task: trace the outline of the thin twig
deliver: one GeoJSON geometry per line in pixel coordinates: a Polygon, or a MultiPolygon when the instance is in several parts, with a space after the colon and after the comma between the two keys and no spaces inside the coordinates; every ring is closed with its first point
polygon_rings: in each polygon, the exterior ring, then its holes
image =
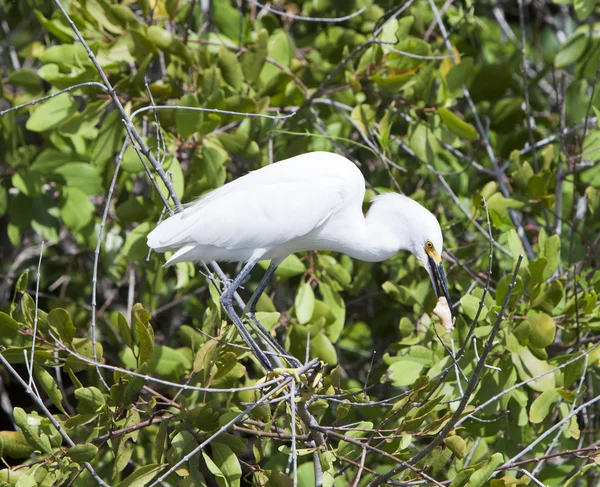
{"type": "Polygon", "coordinates": [[[92,348],[94,361],[97,374],[101,382],[106,389],[111,390],[102,375],[98,366],[98,361],[96,345],[96,328],[97,288],[98,272],[101,244],[102,246],[104,231],[112,198],[118,177],[120,167],[126,149],[129,144],[129,139],[126,138],[116,159],[114,173],[110,184],[102,217],[98,232],[98,238],[94,253],[94,258],[92,270],[92,289],[91,312],[91,328],[92,348]]]}
{"type": "Polygon", "coordinates": [[[360,9],[348,15],[340,17],[332,18],[315,17],[301,16],[274,9],[264,4],[262,4],[255,0],[246,0],[250,3],[269,12],[279,16],[307,22],[337,23],[346,21],[361,15],[366,10],[366,6],[361,7],[360,9]]]}
{"type": "Polygon", "coordinates": [[[28,371],[29,377],[28,387],[31,388],[33,381],[33,374],[34,358],[36,338],[37,334],[38,322],[38,310],[39,292],[39,288],[41,272],[41,267],[44,248],[44,242],[42,239],[40,246],[40,251],[36,275],[36,283],[35,302],[34,319],[32,339],[31,352],[28,371]]]}
{"type": "Polygon", "coordinates": [[[10,112],[18,110],[25,107],[34,105],[47,100],[53,98],[62,94],[68,92],[84,87],[95,86],[107,91],[107,88],[102,84],[98,82],[84,82],[66,88],[50,94],[22,104],[0,111],[0,117],[10,112]]]}

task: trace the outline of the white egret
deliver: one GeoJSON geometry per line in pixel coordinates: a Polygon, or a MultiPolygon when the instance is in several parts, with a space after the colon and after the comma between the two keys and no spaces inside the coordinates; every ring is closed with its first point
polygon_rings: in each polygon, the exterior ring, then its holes
{"type": "MultiPolygon", "coordinates": [[[[247,306],[251,318],[258,329],[276,350],[285,356],[286,352],[255,318],[256,303],[279,265],[291,253],[309,250],[327,250],[341,252],[359,260],[374,262],[386,260],[402,250],[410,250],[427,270],[438,297],[445,296],[451,308],[451,302],[441,261],[443,241],[440,225],[432,213],[410,198],[396,193],[387,193],[375,197],[366,216],[362,212],[366,181],[359,169],[345,157],[329,152],[311,152],[263,167],[208,193],[158,225],[147,237],[148,246],[158,252],[175,251],[165,266],[187,261],[202,262],[218,261],[245,262],[245,266],[221,296],[221,304],[266,370],[272,369],[273,365],[253,339],[233,307],[233,295],[258,261],[271,259],[271,264],[247,306]]],[[[296,367],[300,365],[298,361],[287,356],[288,361],[296,367]]]]}

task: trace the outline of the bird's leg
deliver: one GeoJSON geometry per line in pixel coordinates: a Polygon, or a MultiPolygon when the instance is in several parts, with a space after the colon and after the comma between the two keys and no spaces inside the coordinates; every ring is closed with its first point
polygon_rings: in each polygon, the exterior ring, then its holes
{"type": "Polygon", "coordinates": [[[263,293],[271,280],[279,264],[272,261],[264,276],[244,309],[243,314],[247,314],[255,327],[276,351],[293,367],[301,367],[301,363],[294,357],[290,355],[268,331],[261,324],[256,317],[256,306],[260,297],[263,293]]]}
{"type": "Polygon", "coordinates": [[[220,300],[227,314],[233,322],[243,339],[266,370],[270,371],[273,369],[273,365],[257,344],[236,313],[233,304],[233,298],[237,289],[255,266],[259,259],[252,259],[246,263],[239,275],[233,280],[221,296],[220,300]]]}

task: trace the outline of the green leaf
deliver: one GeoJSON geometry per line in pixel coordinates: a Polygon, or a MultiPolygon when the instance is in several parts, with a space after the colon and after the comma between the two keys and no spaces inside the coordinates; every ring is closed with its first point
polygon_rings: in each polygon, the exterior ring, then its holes
{"type": "Polygon", "coordinates": [[[151,229],[150,227],[155,225],[148,222],[144,222],[137,226],[129,233],[121,250],[122,254],[130,261],[140,261],[144,259],[148,253],[148,248],[146,242],[146,238],[151,229]]]}
{"type": "MultiPolygon", "coordinates": [[[[477,314],[477,310],[479,309],[481,299],[478,298],[472,295],[468,294],[463,296],[460,301],[464,312],[470,320],[474,320],[477,314]]],[[[478,321],[480,321],[487,315],[487,309],[484,305],[481,312],[479,315],[478,321]]]]}
{"type": "Polygon", "coordinates": [[[448,437],[443,440],[444,444],[448,447],[457,458],[461,459],[465,457],[467,453],[467,446],[465,440],[461,437],[457,435],[453,435],[448,437]]]}
{"type": "Polygon", "coordinates": [[[463,487],[467,482],[472,474],[474,473],[475,469],[471,467],[460,470],[452,480],[449,487],[463,487]]]}
{"type": "Polygon", "coordinates": [[[64,93],[39,104],[35,109],[27,121],[26,128],[31,131],[38,132],[46,131],[56,127],[74,115],[77,111],[77,106],[72,96],[68,93],[64,93]]]}
{"type": "Polygon", "coordinates": [[[214,442],[212,445],[212,458],[215,463],[223,474],[227,482],[228,487],[239,487],[242,473],[241,467],[236,455],[234,453],[228,446],[221,443],[214,442]]]}
{"type": "Polygon", "coordinates": [[[321,360],[330,365],[335,365],[337,362],[337,353],[335,347],[323,332],[311,337],[310,345],[310,349],[312,357],[317,357],[321,360]]]}
{"type": "Polygon", "coordinates": [[[497,192],[490,196],[490,197],[487,201],[488,207],[491,211],[495,211],[499,214],[503,214],[507,209],[522,209],[525,205],[524,203],[512,198],[507,198],[503,196],[500,192],[497,192]]]}
{"type": "MultiPolygon", "coordinates": [[[[290,254],[289,256],[285,258],[283,262],[280,264],[275,273],[275,277],[288,278],[303,274],[306,272],[306,267],[302,261],[294,254],[290,254]]],[[[265,271],[271,261],[260,261],[259,264],[265,271]]]]}
{"type": "Polygon", "coordinates": [[[548,373],[542,376],[543,373],[549,372],[552,368],[548,363],[535,357],[527,347],[520,347],[517,353],[512,353],[511,357],[521,380],[528,380],[537,378],[528,382],[527,386],[535,391],[542,392],[549,390],[554,390],[556,386],[554,373],[548,373]]]}
{"type": "Polygon", "coordinates": [[[534,347],[541,348],[545,348],[553,343],[556,333],[556,324],[551,316],[543,313],[537,313],[533,312],[527,315],[527,320],[529,323],[531,328],[529,336],[529,341],[534,347]]]}
{"type": "Polygon", "coordinates": [[[268,40],[269,38],[267,29],[261,29],[258,34],[256,42],[248,48],[247,52],[242,57],[242,68],[245,78],[248,83],[253,83],[258,79],[267,58],[268,50],[268,40]]]}
{"type": "Polygon", "coordinates": [[[45,64],[57,64],[66,67],[86,65],[91,66],[91,62],[86,51],[84,46],[78,42],[71,44],[64,44],[51,46],[45,49],[40,57],[40,61],[45,64]]]}
{"type": "MultiPolygon", "coordinates": [[[[576,440],[580,439],[581,431],[579,427],[578,420],[576,414],[568,420],[566,429],[564,433],[566,438],[572,438],[576,440]]],[[[565,419],[571,412],[571,407],[564,401],[560,403],[559,409],[560,413],[560,418],[565,419]]]]}
{"type": "Polygon", "coordinates": [[[7,189],[3,186],[0,186],[0,217],[4,216],[6,212],[8,205],[8,193],[7,189]]]}
{"type": "Polygon", "coordinates": [[[33,299],[29,294],[25,292],[22,297],[21,304],[22,309],[26,322],[30,328],[33,328],[35,320],[35,312],[36,308],[35,303],[33,299]]]}
{"type": "Polygon", "coordinates": [[[19,325],[17,321],[7,314],[3,312],[0,312],[0,344],[7,346],[11,345],[13,341],[19,336],[19,325]]]}
{"type": "Polygon", "coordinates": [[[531,423],[537,424],[543,422],[549,412],[551,407],[557,400],[559,396],[558,392],[555,390],[549,390],[543,392],[535,399],[531,405],[529,413],[529,419],[531,423]]]}
{"type": "Polygon", "coordinates": [[[239,11],[228,2],[216,2],[212,7],[212,18],[219,32],[236,42],[239,40],[240,34],[240,25],[241,23],[240,18],[241,16],[239,11]]]}
{"type": "Polygon", "coordinates": [[[153,356],[149,367],[149,371],[156,371],[156,373],[162,376],[168,376],[172,374],[181,374],[186,370],[191,369],[192,364],[186,356],[179,351],[166,346],[159,345],[154,347],[153,356]],[[152,366],[156,363],[155,367],[152,366]]]}
{"type": "Polygon", "coordinates": [[[477,133],[474,127],[460,118],[452,112],[442,107],[443,108],[438,108],[437,112],[444,124],[454,133],[461,138],[473,141],[478,139],[477,133]]]}
{"type": "MultiPolygon", "coordinates": [[[[176,116],[175,116],[177,132],[182,139],[187,139],[193,134],[198,131],[199,127],[205,116],[205,115],[202,111],[189,110],[183,108],[176,110],[176,116]]],[[[200,106],[198,100],[197,95],[193,93],[189,93],[182,96],[179,101],[178,106],[183,107],[193,107],[195,108],[200,106]]]]}
{"type": "Polygon", "coordinates": [[[415,361],[409,357],[403,357],[389,366],[386,376],[387,375],[390,379],[395,387],[403,387],[412,385],[420,376],[424,366],[423,364],[415,361]]]}
{"type": "Polygon", "coordinates": [[[139,304],[135,304],[133,310],[134,322],[138,336],[139,344],[139,364],[149,363],[152,358],[154,347],[154,332],[150,322],[151,314],[139,304]]]}
{"type": "Polygon", "coordinates": [[[16,292],[24,294],[27,291],[28,285],[29,269],[25,269],[19,277],[15,286],[16,292]]]}
{"type": "MultiPolygon", "coordinates": [[[[30,424],[27,413],[21,407],[15,407],[13,410],[13,417],[15,424],[19,427],[30,446],[44,453],[51,453],[52,448],[47,436],[40,436],[35,432],[30,424]]],[[[31,421],[34,423],[39,421],[31,421]]]]}
{"type": "Polygon", "coordinates": [[[92,222],[95,212],[95,208],[89,199],[86,193],[76,187],[65,187],[62,192],[63,198],[63,202],[61,208],[61,216],[64,222],[73,232],[77,232],[92,222]]]}
{"type": "Polygon", "coordinates": [[[574,0],[573,4],[575,12],[577,16],[578,20],[582,21],[586,19],[594,10],[596,5],[596,0],[574,0]]]}
{"type": "Polygon", "coordinates": [[[43,367],[37,365],[33,367],[36,379],[52,402],[61,412],[66,413],[62,404],[63,396],[56,382],[50,373],[43,367]]]}
{"type": "Polygon", "coordinates": [[[218,135],[218,139],[226,150],[234,154],[245,155],[243,156],[254,158],[260,154],[260,150],[257,143],[241,132],[234,133],[236,134],[224,133],[218,135]]]}
{"type": "MultiPolygon", "coordinates": [[[[585,366],[585,362],[582,355],[581,359],[574,362],[568,365],[564,369],[564,387],[569,388],[573,386],[576,382],[580,381],[586,370],[585,366]]],[[[567,356],[565,357],[573,358],[573,356],[567,356]]],[[[593,360],[590,360],[590,363],[593,363],[593,360]]],[[[590,359],[594,359],[591,356],[590,359]]]]}
{"type": "Polygon", "coordinates": [[[493,473],[496,467],[500,466],[504,461],[502,453],[494,453],[490,458],[485,464],[484,466],[474,472],[470,477],[468,483],[468,487],[482,487],[493,473]]]}
{"type": "Polygon", "coordinates": [[[468,83],[469,80],[473,75],[475,71],[474,66],[474,59],[470,57],[461,58],[459,64],[454,65],[450,59],[442,61],[450,67],[446,75],[446,80],[450,91],[453,92],[461,90],[463,85],[468,83]]]}
{"type": "Polygon", "coordinates": [[[570,487],[573,485],[578,485],[581,477],[583,477],[589,470],[593,468],[597,471],[598,467],[598,464],[595,458],[587,464],[578,469],[578,471],[568,478],[566,480],[562,485],[562,487],[570,487]]]}
{"type": "Polygon", "coordinates": [[[307,282],[303,282],[298,288],[294,303],[296,316],[300,324],[306,324],[311,320],[315,305],[315,296],[311,285],[307,282]]]}
{"type": "Polygon", "coordinates": [[[327,268],[326,273],[334,279],[345,288],[351,285],[352,278],[351,274],[340,264],[337,263],[327,268]]]}
{"type": "Polygon", "coordinates": [[[125,128],[122,123],[120,113],[116,109],[109,112],[104,119],[98,133],[98,135],[94,140],[90,155],[90,159],[93,164],[102,167],[113,158],[116,156],[121,146],[125,132],[125,128]]]}
{"type": "MultiPolygon", "coordinates": [[[[295,57],[295,49],[293,44],[286,32],[280,29],[278,29],[272,33],[268,41],[268,55],[279,64],[287,68],[295,57]]],[[[280,68],[271,64],[265,64],[260,74],[261,83],[266,84],[275,76],[281,72],[280,68]]]]}
{"type": "Polygon", "coordinates": [[[55,20],[48,20],[39,10],[35,9],[34,13],[37,19],[43,27],[55,36],[60,40],[67,43],[72,42],[75,37],[71,28],[67,25],[55,20]]]}
{"type": "MultiPolygon", "coordinates": [[[[133,173],[144,171],[144,167],[137,152],[133,146],[129,145],[125,150],[122,160],[121,164],[121,168],[125,171],[133,173]]],[[[150,164],[147,158],[140,153],[140,154],[146,165],[146,166],[150,167],[150,164]]],[[[181,111],[177,110],[176,116],[181,111]]]]}
{"type": "Polygon", "coordinates": [[[356,106],[352,111],[351,118],[360,131],[367,136],[368,136],[374,128],[374,126],[376,119],[376,113],[374,109],[369,105],[365,104],[361,104],[356,106]]]}
{"type": "Polygon", "coordinates": [[[266,330],[271,330],[279,321],[281,313],[277,312],[256,312],[256,316],[257,320],[261,323],[266,330]]]}
{"type": "MultiPolygon", "coordinates": [[[[7,456],[14,459],[27,458],[34,452],[34,448],[30,445],[22,431],[0,431],[0,456],[7,456]]],[[[3,479],[0,473],[0,480],[4,480],[3,479]]]]}
{"type": "Polygon", "coordinates": [[[325,327],[325,332],[331,343],[336,343],[341,335],[344,326],[346,314],[346,306],[344,300],[341,295],[337,292],[329,285],[322,282],[319,285],[319,291],[323,299],[323,301],[329,308],[331,312],[335,317],[335,321],[325,327]]]}
{"type": "MultiPolygon", "coordinates": [[[[357,439],[362,438],[368,435],[368,430],[373,429],[373,423],[369,421],[364,421],[355,425],[356,430],[352,430],[345,432],[345,436],[353,439],[357,439]]],[[[352,443],[342,440],[339,443],[337,454],[340,456],[352,458],[354,452],[359,451],[359,447],[352,443]]]]}
{"type": "Polygon", "coordinates": [[[539,283],[544,282],[544,271],[548,263],[546,257],[540,257],[535,261],[531,263],[528,267],[532,277],[539,283]]]}
{"type": "Polygon", "coordinates": [[[147,31],[147,35],[148,39],[160,49],[165,50],[169,49],[169,48],[173,42],[173,35],[168,31],[156,25],[151,25],[147,31]]]}
{"type": "Polygon", "coordinates": [[[554,64],[556,68],[564,68],[575,62],[583,55],[588,43],[588,35],[580,31],[576,31],[564,42],[556,56],[554,64]]]}
{"type": "MultiPolygon", "coordinates": [[[[183,171],[179,162],[175,157],[168,157],[163,165],[169,179],[176,194],[180,199],[183,197],[185,188],[183,171]]],[[[162,179],[157,177],[156,179],[157,183],[157,189],[162,194],[169,197],[169,192],[162,179]]]]}
{"type": "MultiPolygon", "coordinates": [[[[132,349],[133,343],[130,326],[125,317],[121,312],[116,312],[116,322],[117,320],[116,326],[119,332],[119,334],[124,343],[128,347],[132,349]]],[[[113,324],[115,319],[113,318],[113,324]]]]}
{"type": "Polygon", "coordinates": [[[426,123],[420,123],[413,127],[409,136],[409,145],[419,159],[431,165],[434,165],[438,149],[438,143],[432,131],[426,123]]]}
{"type": "Polygon", "coordinates": [[[86,195],[96,195],[102,192],[103,190],[100,173],[97,167],[87,163],[77,162],[64,164],[54,170],[54,174],[62,176],[65,180],[67,186],[77,188],[84,192],[86,195]]]}
{"type": "Polygon", "coordinates": [[[547,239],[545,243],[543,256],[547,259],[547,264],[543,271],[542,278],[545,281],[551,278],[554,274],[558,268],[560,263],[560,257],[561,241],[559,235],[553,235],[547,239]]]}
{"type": "Polygon", "coordinates": [[[222,45],[218,54],[218,64],[225,82],[237,90],[242,86],[244,77],[242,68],[235,54],[222,45]]]}
{"type": "Polygon", "coordinates": [[[564,297],[564,290],[562,282],[559,280],[555,280],[549,283],[542,284],[539,294],[532,303],[532,308],[539,308],[547,312],[551,312],[564,297]]]}
{"type": "Polygon", "coordinates": [[[98,453],[98,448],[94,444],[88,443],[82,443],[84,444],[79,444],[72,447],[67,451],[67,457],[78,463],[83,463],[92,461],[98,453]]]}
{"type": "Polygon", "coordinates": [[[8,72],[8,82],[13,85],[23,87],[28,91],[34,93],[38,93],[42,86],[41,81],[36,72],[30,69],[17,69],[19,70],[8,72]]]}
{"type": "Polygon", "coordinates": [[[169,420],[163,420],[160,424],[156,437],[154,441],[154,445],[156,453],[156,458],[158,462],[161,462],[165,449],[166,442],[168,437],[169,420]]]}
{"type": "Polygon", "coordinates": [[[125,201],[116,207],[116,213],[118,218],[124,222],[142,222],[151,216],[154,205],[153,205],[151,200],[150,200],[141,196],[136,196],[125,201]]]}
{"type": "Polygon", "coordinates": [[[150,464],[138,468],[131,474],[123,480],[116,485],[116,487],[144,487],[150,483],[150,482],[164,467],[163,465],[155,464],[150,464]]]}
{"type": "Polygon", "coordinates": [[[105,398],[101,391],[95,387],[91,386],[89,387],[79,388],[75,390],[74,395],[78,402],[77,411],[82,414],[91,414],[99,412],[105,405],[105,398]]]}
{"type": "Polygon", "coordinates": [[[225,475],[219,468],[213,460],[213,459],[206,454],[206,452],[202,451],[202,454],[207,467],[210,472],[214,477],[216,482],[219,487],[228,487],[227,479],[225,475]]]}

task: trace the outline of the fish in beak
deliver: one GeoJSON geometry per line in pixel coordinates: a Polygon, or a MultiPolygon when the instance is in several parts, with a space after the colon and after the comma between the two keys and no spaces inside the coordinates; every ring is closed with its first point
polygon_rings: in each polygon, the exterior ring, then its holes
{"type": "Polygon", "coordinates": [[[430,273],[429,274],[433,284],[437,298],[444,296],[452,313],[452,316],[455,317],[455,314],[447,284],[445,273],[440,258],[436,252],[427,252],[430,273]]]}

